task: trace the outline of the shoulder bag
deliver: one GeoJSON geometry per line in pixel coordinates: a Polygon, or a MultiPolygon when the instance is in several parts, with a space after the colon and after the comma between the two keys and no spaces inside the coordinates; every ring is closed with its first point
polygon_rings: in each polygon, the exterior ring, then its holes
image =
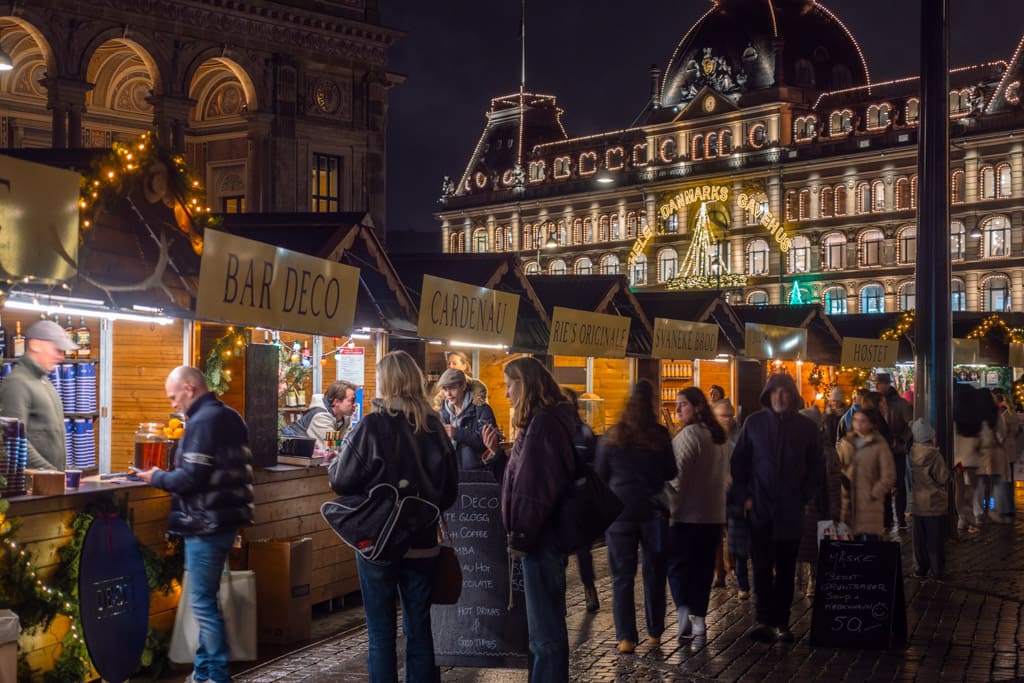
{"type": "MultiPolygon", "coordinates": [[[[552,524],[558,549],[567,554],[573,553],[582,548],[589,548],[620,515],[624,507],[622,502],[589,464],[584,461],[573,446],[575,470],[574,477],[552,515],[552,524]]],[[[570,443],[574,444],[570,434],[570,443]]]]}
{"type": "Polygon", "coordinates": [[[446,605],[452,605],[457,603],[461,595],[463,579],[461,567],[456,551],[452,544],[453,540],[446,523],[442,521],[441,526],[443,533],[447,536],[448,544],[441,543],[432,585],[431,598],[431,604],[446,605]]]}

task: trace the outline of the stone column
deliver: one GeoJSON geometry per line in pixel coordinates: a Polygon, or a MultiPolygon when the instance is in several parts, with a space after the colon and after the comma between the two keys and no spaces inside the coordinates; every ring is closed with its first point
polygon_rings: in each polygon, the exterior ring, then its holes
{"type": "Polygon", "coordinates": [[[979,168],[978,155],[977,150],[972,149],[967,151],[964,158],[965,188],[965,195],[964,200],[968,203],[977,201],[980,195],[979,188],[979,179],[978,174],[979,168]]]}
{"type": "Polygon", "coordinates": [[[1013,197],[1020,197],[1024,192],[1024,154],[1021,145],[1017,144],[1011,148],[1009,156],[1012,176],[1011,183],[1011,192],[1013,197]]]}
{"type": "Polygon", "coordinates": [[[85,95],[95,86],[87,81],[63,77],[48,77],[40,81],[47,90],[47,107],[52,113],[52,148],[80,148],[82,144],[82,116],[86,110],[85,103],[85,95]]]}
{"type": "MultiPolygon", "coordinates": [[[[259,112],[247,112],[243,115],[247,123],[247,160],[245,193],[247,212],[262,212],[270,209],[269,179],[271,174],[271,166],[267,140],[270,134],[273,115],[259,112]]],[[[309,175],[305,174],[305,194],[307,198],[311,196],[308,186],[309,175]]],[[[308,203],[304,210],[309,210],[308,203]]]]}
{"type": "Polygon", "coordinates": [[[153,95],[146,100],[154,106],[154,126],[160,143],[171,148],[173,152],[181,153],[185,152],[185,133],[191,111],[197,102],[186,97],[177,97],[169,95],[153,95]]]}
{"type": "Polygon", "coordinates": [[[521,250],[521,240],[522,220],[521,213],[517,210],[513,212],[510,222],[512,233],[511,246],[509,250],[515,252],[521,250]]]}

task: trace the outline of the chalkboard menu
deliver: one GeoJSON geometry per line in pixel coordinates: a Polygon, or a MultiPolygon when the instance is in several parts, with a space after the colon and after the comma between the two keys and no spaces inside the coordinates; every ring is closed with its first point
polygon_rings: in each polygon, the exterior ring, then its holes
{"type": "Polygon", "coordinates": [[[254,467],[269,467],[277,465],[278,445],[278,385],[280,380],[279,373],[279,348],[271,344],[249,343],[246,348],[245,415],[254,467]]]}
{"type": "Polygon", "coordinates": [[[511,577],[504,530],[500,513],[500,486],[488,470],[460,472],[457,502],[444,515],[463,573],[463,587],[459,602],[454,605],[435,605],[430,608],[436,664],[443,666],[517,668],[527,668],[528,641],[523,580],[520,561],[516,560],[511,567],[511,577]],[[509,610],[510,590],[514,606],[509,610]]]}
{"type": "Polygon", "coordinates": [[[866,648],[905,647],[907,631],[900,544],[893,542],[857,542],[843,541],[831,542],[826,540],[821,543],[817,569],[817,587],[814,600],[810,641],[812,646],[866,648]]]}

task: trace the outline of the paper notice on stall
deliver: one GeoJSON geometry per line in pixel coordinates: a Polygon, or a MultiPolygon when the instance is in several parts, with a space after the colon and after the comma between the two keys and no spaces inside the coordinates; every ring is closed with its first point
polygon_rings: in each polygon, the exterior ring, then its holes
{"type": "Polygon", "coordinates": [[[204,238],[196,314],[201,319],[328,336],[344,336],[351,332],[359,283],[359,269],[214,230],[206,230],[204,238]]]}
{"type": "Polygon", "coordinates": [[[679,360],[712,359],[717,356],[719,329],[717,325],[713,324],[655,318],[654,324],[651,357],[656,358],[675,359],[679,360]]]}
{"type": "Polygon", "coordinates": [[[514,340],[519,304],[519,295],[488,289],[424,274],[419,310],[417,333],[421,338],[481,344],[496,344],[511,346],[514,340]]]}
{"type": "Polygon", "coordinates": [[[745,323],[745,355],[752,358],[767,360],[807,360],[807,329],[764,324],[745,323]]]}
{"type": "Polygon", "coordinates": [[[355,347],[351,348],[343,347],[336,352],[336,380],[342,380],[347,381],[359,387],[365,386],[365,349],[361,347],[355,347]]]}
{"type": "Polygon", "coordinates": [[[844,337],[842,345],[841,365],[848,367],[871,368],[879,367],[888,368],[893,367],[897,361],[899,344],[898,340],[886,340],[850,337],[844,337]]]}
{"type": "Polygon", "coordinates": [[[979,363],[980,351],[980,340],[975,338],[971,339],[953,338],[953,364],[975,365],[979,363]]]}
{"type": "Polygon", "coordinates": [[[631,319],[627,317],[596,313],[556,306],[553,311],[548,348],[548,352],[553,355],[589,357],[620,358],[625,357],[629,335],[631,319]]]}

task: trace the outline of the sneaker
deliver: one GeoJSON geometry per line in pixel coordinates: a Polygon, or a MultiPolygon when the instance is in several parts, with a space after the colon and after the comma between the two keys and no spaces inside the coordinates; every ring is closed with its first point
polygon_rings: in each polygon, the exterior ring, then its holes
{"type": "Polygon", "coordinates": [[[691,631],[694,636],[700,636],[705,635],[707,630],[705,617],[697,616],[693,616],[691,619],[691,631]]]}
{"type": "Polygon", "coordinates": [[[770,643],[775,641],[777,637],[776,629],[770,626],[763,624],[757,624],[749,633],[749,637],[753,640],[760,642],[770,643]]]}
{"type": "Polygon", "coordinates": [[[737,595],[738,599],[742,601],[749,600],[750,596],[750,591],[739,590],[737,595]]]}
{"type": "Polygon", "coordinates": [[[628,640],[620,640],[618,643],[617,648],[620,653],[627,654],[632,654],[635,650],[635,642],[628,640]]]}
{"type": "Polygon", "coordinates": [[[787,643],[791,643],[795,642],[795,637],[793,633],[788,628],[782,627],[776,628],[776,634],[777,638],[780,642],[787,643]]]}
{"type": "Polygon", "coordinates": [[[585,593],[586,607],[587,611],[592,613],[599,610],[600,606],[598,594],[595,586],[585,586],[585,593]]]}
{"type": "Polygon", "coordinates": [[[689,617],[689,612],[688,608],[682,607],[677,610],[678,616],[678,638],[680,641],[691,638],[693,636],[692,629],[692,624],[689,617]]]}

